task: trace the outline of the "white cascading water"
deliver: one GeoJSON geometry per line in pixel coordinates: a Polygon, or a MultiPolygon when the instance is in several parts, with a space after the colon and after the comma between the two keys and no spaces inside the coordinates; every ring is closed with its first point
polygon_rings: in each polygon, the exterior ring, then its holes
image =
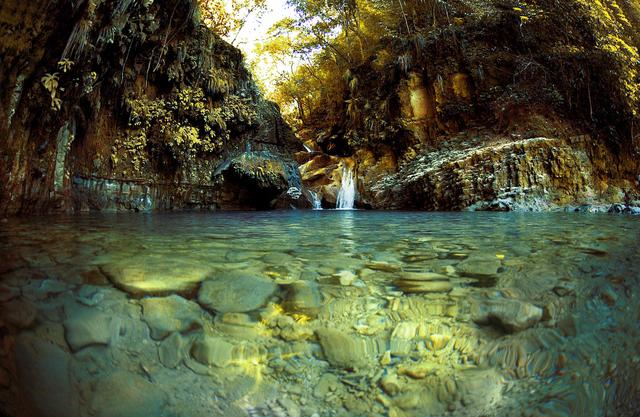
{"type": "Polygon", "coordinates": [[[319,194],[309,190],[309,194],[311,197],[311,201],[313,210],[322,210],[321,199],[319,194]]]}
{"type": "Polygon", "coordinates": [[[341,187],[338,194],[337,198],[336,209],[343,210],[350,210],[354,208],[355,194],[355,181],[353,172],[349,167],[345,167],[342,174],[341,187]]]}

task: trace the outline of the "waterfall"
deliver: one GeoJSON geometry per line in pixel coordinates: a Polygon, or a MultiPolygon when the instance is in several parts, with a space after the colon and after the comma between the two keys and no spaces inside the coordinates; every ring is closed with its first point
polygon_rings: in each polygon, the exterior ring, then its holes
{"type": "Polygon", "coordinates": [[[311,198],[311,201],[313,210],[322,210],[321,199],[320,195],[317,193],[313,191],[309,190],[309,194],[311,198]]]}
{"type": "Polygon", "coordinates": [[[336,209],[349,210],[354,208],[355,194],[355,183],[353,171],[349,167],[344,167],[342,175],[341,186],[337,198],[336,209]]]}

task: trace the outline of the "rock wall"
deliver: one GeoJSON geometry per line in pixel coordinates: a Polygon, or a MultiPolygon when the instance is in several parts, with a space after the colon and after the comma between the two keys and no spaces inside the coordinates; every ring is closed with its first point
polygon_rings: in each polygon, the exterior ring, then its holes
{"type": "MultiPolygon", "coordinates": [[[[565,205],[632,202],[640,199],[640,135],[639,54],[640,39],[633,27],[640,23],[640,7],[634,2],[619,0],[608,2],[576,0],[561,2],[542,0],[535,3],[506,0],[453,0],[426,7],[419,6],[410,17],[416,28],[380,39],[377,49],[365,63],[349,69],[349,80],[343,81],[341,102],[359,104],[355,106],[336,105],[336,111],[325,105],[310,114],[308,128],[300,132],[333,158],[351,158],[358,175],[360,206],[388,209],[458,210],[467,208],[488,209],[547,209],[565,205]]],[[[308,183],[335,183],[331,177],[320,179],[316,177],[308,183]]],[[[320,172],[320,158],[316,157],[314,172],[320,172]]]]}
{"type": "MultiPolygon", "coordinates": [[[[224,178],[214,178],[214,173],[220,165],[248,150],[268,152],[275,165],[291,163],[291,153],[301,147],[290,129],[284,122],[276,105],[263,99],[244,66],[241,52],[225,42],[200,22],[197,0],[161,0],[137,2],[109,0],[46,1],[23,2],[8,0],[0,5],[0,166],[0,214],[33,213],[79,209],[187,208],[241,208],[272,207],[261,200],[249,207],[221,199],[224,178]]],[[[283,194],[294,185],[268,184],[283,194]]]]}

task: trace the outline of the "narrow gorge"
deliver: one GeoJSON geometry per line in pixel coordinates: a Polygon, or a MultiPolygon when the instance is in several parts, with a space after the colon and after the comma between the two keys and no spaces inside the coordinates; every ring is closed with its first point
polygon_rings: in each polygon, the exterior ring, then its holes
{"type": "Polygon", "coordinates": [[[0,417],[639,417],[640,396],[640,2],[635,0],[0,0],[0,417]]]}

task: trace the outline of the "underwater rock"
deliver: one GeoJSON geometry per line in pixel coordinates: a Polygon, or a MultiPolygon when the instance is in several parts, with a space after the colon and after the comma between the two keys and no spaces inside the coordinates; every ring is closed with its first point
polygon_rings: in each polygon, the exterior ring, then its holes
{"type": "Polygon", "coordinates": [[[339,279],[339,281],[340,285],[347,286],[351,285],[357,278],[357,275],[352,272],[347,270],[343,270],[334,275],[339,279]]]}
{"type": "Polygon", "coordinates": [[[426,342],[427,348],[433,351],[437,351],[442,349],[446,347],[451,337],[450,335],[440,334],[431,334],[426,342]]]}
{"type": "Polygon", "coordinates": [[[180,363],[182,359],[182,354],[185,344],[183,339],[178,332],[172,334],[160,343],[158,350],[159,361],[167,368],[176,368],[180,363]]]}
{"type": "Polygon", "coordinates": [[[469,258],[462,261],[455,266],[461,275],[472,277],[482,277],[480,278],[495,276],[501,266],[500,260],[496,258],[490,259],[481,259],[469,258]]]}
{"type": "Polygon", "coordinates": [[[8,323],[22,329],[30,328],[35,322],[37,314],[37,306],[28,300],[20,299],[14,299],[0,305],[0,309],[1,317],[8,323]]]}
{"type": "Polygon", "coordinates": [[[316,282],[310,281],[297,281],[285,286],[284,287],[284,293],[282,307],[287,311],[306,314],[313,317],[317,315],[319,310],[322,305],[322,296],[316,282]]]}
{"type": "Polygon", "coordinates": [[[143,295],[148,294],[155,295],[185,292],[190,291],[206,278],[207,270],[179,263],[158,262],[154,264],[145,264],[137,265],[131,261],[104,265],[99,268],[116,287],[134,295],[143,295]]]}
{"type": "Polygon", "coordinates": [[[378,271],[389,272],[396,272],[402,269],[401,265],[397,264],[392,264],[387,262],[379,261],[366,262],[365,266],[370,269],[378,271]]]}
{"type": "Polygon", "coordinates": [[[354,369],[364,367],[374,362],[379,355],[386,351],[384,347],[372,340],[366,340],[360,337],[348,334],[339,330],[327,328],[315,330],[324,354],[328,362],[334,366],[347,369],[354,369]]]}
{"type": "Polygon", "coordinates": [[[451,283],[447,281],[432,281],[428,282],[406,281],[396,281],[396,285],[405,293],[443,293],[451,291],[453,287],[451,283]]]}
{"type": "Polygon", "coordinates": [[[160,417],[164,415],[164,409],[167,402],[167,395],[159,388],[141,376],[130,372],[119,370],[103,378],[97,382],[92,399],[91,406],[96,417],[137,417],[141,416],[160,417]]]}
{"type": "Polygon", "coordinates": [[[235,271],[231,272],[221,272],[203,282],[198,294],[198,300],[201,305],[211,310],[224,313],[229,312],[246,312],[254,310],[264,306],[277,289],[277,285],[273,282],[264,278],[259,278],[240,271],[235,271]]]}
{"type": "Polygon", "coordinates": [[[402,386],[403,385],[400,380],[396,374],[387,374],[380,379],[380,385],[383,390],[390,396],[394,396],[401,392],[402,386]]]}
{"type": "Polygon", "coordinates": [[[518,332],[533,326],[542,319],[543,309],[525,301],[504,299],[505,300],[490,300],[474,303],[472,305],[471,313],[473,321],[479,324],[489,324],[494,323],[506,331],[511,333],[518,332]]]}
{"type": "Polygon", "coordinates": [[[405,273],[403,277],[395,280],[394,284],[405,293],[442,293],[451,291],[453,287],[447,276],[441,276],[446,280],[437,280],[432,277],[440,275],[438,274],[429,275],[423,274],[409,274],[405,273]],[[430,277],[427,279],[424,277],[430,277]]]}
{"type": "Polygon", "coordinates": [[[67,312],[68,319],[64,321],[65,338],[70,348],[75,352],[87,346],[102,345],[108,345],[111,338],[111,326],[112,318],[106,314],[98,310],[91,308],[74,308],[67,312]]]}
{"type": "Polygon", "coordinates": [[[149,326],[152,338],[158,340],[162,339],[172,332],[182,332],[202,326],[201,317],[203,312],[197,303],[187,300],[177,295],[172,295],[167,297],[151,298],[145,298],[140,301],[143,312],[143,319],[149,326]]]}
{"type": "Polygon", "coordinates": [[[226,367],[232,363],[234,346],[233,344],[229,343],[220,337],[209,336],[201,335],[194,343],[191,349],[191,355],[199,362],[204,365],[220,367],[226,367]]]}
{"type": "Polygon", "coordinates": [[[23,333],[16,338],[15,354],[16,358],[16,365],[18,373],[18,381],[27,404],[33,409],[33,414],[39,417],[57,417],[64,416],[75,417],[80,415],[78,408],[79,399],[74,389],[70,370],[72,361],[69,354],[51,342],[43,340],[30,333],[23,333]]]}

